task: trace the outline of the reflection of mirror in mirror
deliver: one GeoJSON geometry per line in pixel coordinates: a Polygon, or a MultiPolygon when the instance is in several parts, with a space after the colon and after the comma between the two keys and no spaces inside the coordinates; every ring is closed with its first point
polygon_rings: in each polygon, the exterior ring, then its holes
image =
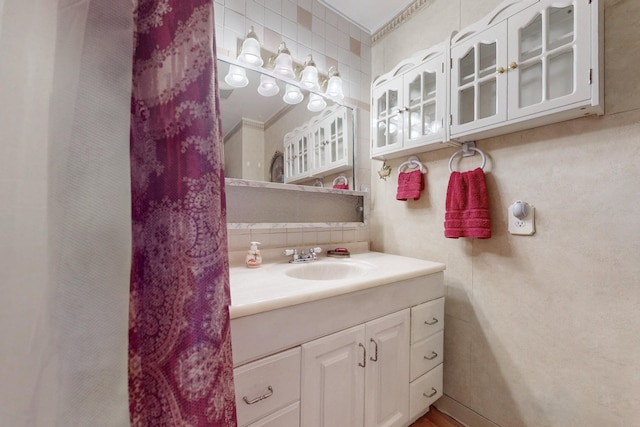
{"type": "Polygon", "coordinates": [[[318,93],[302,89],[291,80],[286,82],[251,67],[243,67],[238,61],[218,59],[218,75],[225,78],[219,81],[221,121],[224,138],[225,177],[248,180],[297,183],[312,186],[320,179],[329,189],[338,175],[350,176],[351,188],[356,188],[353,167],[354,142],[353,109],[347,106],[343,107],[344,111],[340,117],[325,125],[319,122],[319,118],[327,117],[328,111],[336,112],[337,103],[318,93]],[[308,128],[307,145],[300,154],[310,162],[316,162],[323,167],[317,168],[310,166],[306,174],[285,177],[282,168],[283,157],[289,154],[301,163],[296,153],[290,154],[294,147],[289,143],[289,149],[285,149],[285,136],[302,127],[308,128]],[[331,167],[340,147],[348,147],[345,151],[350,160],[339,167],[331,167]]]}

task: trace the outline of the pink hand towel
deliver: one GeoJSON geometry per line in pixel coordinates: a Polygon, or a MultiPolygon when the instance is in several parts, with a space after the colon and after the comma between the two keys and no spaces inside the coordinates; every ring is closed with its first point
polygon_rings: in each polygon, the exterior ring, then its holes
{"type": "Polygon", "coordinates": [[[348,184],[334,184],[332,188],[335,189],[339,189],[348,190],[349,188],[348,184]]]}
{"type": "Polygon", "coordinates": [[[412,197],[415,200],[419,200],[421,191],[424,189],[424,174],[419,170],[415,170],[410,172],[401,172],[398,176],[398,185],[396,199],[404,201],[412,197]]]}
{"type": "Polygon", "coordinates": [[[486,239],[491,237],[491,228],[487,188],[484,173],[480,167],[468,172],[451,172],[447,191],[445,221],[445,238],[457,238],[461,237],[486,239]]]}

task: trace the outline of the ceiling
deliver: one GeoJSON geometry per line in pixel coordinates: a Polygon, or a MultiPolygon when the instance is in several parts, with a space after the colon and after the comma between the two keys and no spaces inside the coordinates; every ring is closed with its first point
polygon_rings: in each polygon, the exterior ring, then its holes
{"type": "Polygon", "coordinates": [[[351,0],[347,1],[343,0],[318,0],[323,4],[343,16],[356,23],[371,34],[378,30],[414,1],[415,0],[351,0]]]}

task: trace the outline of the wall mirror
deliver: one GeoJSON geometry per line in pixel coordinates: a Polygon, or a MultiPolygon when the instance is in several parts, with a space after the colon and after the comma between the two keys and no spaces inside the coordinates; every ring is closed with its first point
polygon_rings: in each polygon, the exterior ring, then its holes
{"type": "Polygon", "coordinates": [[[236,61],[218,57],[218,68],[221,118],[224,138],[225,164],[225,177],[249,181],[271,182],[333,188],[336,184],[344,186],[345,180],[349,189],[356,189],[355,163],[355,116],[353,107],[333,101],[318,92],[310,92],[295,81],[279,79],[267,70],[242,64],[236,61]],[[246,75],[245,87],[232,86],[225,81],[230,69],[239,70],[246,75]],[[287,90],[298,92],[302,99],[298,104],[284,102],[284,97],[287,90]],[[268,79],[273,86],[267,91],[258,88],[268,79]]]}

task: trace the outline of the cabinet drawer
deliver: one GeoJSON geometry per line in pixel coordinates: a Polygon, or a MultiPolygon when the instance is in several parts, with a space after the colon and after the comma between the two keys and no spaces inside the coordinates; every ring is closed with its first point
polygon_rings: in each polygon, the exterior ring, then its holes
{"type": "Polygon", "coordinates": [[[444,297],[422,304],[411,309],[411,344],[416,343],[442,330],[444,325],[444,297]]]}
{"type": "Polygon", "coordinates": [[[247,427],[300,427],[300,402],[295,402],[295,403],[277,411],[274,413],[255,422],[247,427]]]}
{"type": "Polygon", "coordinates": [[[236,401],[238,424],[244,426],[299,400],[300,392],[300,348],[298,347],[239,367],[234,370],[236,401]]]}
{"type": "Polygon", "coordinates": [[[411,371],[410,380],[413,381],[420,376],[443,362],[443,331],[441,331],[423,341],[413,344],[411,348],[411,371]]]}
{"type": "Polygon", "coordinates": [[[410,384],[410,419],[416,418],[424,413],[428,409],[431,404],[443,395],[443,365],[441,364],[410,384]]]}

